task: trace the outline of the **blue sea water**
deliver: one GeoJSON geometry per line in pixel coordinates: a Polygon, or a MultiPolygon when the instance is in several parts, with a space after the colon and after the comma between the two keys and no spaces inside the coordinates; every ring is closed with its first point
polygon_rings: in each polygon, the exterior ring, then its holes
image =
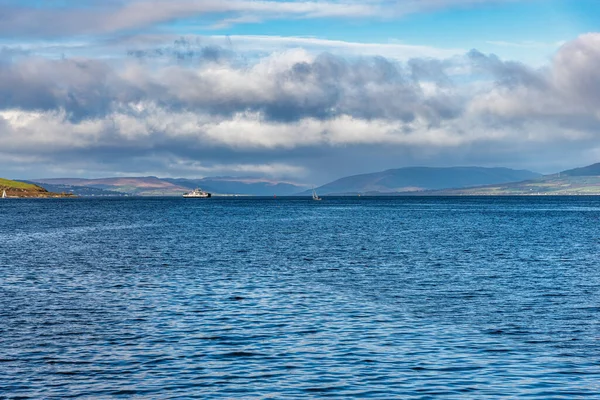
{"type": "Polygon", "coordinates": [[[330,198],[317,203],[307,198],[214,198],[206,200],[171,198],[0,200],[0,398],[324,398],[565,398],[600,397],[600,197],[330,198]]]}

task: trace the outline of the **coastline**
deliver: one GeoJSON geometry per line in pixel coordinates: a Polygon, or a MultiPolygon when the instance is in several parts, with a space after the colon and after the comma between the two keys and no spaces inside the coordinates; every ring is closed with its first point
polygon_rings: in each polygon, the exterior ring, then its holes
{"type": "Polygon", "coordinates": [[[0,195],[7,196],[0,199],[29,198],[72,198],[79,197],[71,193],[60,193],[50,192],[40,186],[33,184],[1,178],[0,179],[0,195]]]}

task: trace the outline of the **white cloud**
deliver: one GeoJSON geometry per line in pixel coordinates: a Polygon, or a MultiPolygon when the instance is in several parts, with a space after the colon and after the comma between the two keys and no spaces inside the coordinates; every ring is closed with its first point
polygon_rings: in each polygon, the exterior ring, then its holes
{"type": "Polygon", "coordinates": [[[175,52],[199,51],[207,47],[212,46],[231,51],[240,56],[252,59],[274,53],[293,50],[302,51],[314,55],[324,52],[329,52],[339,55],[354,57],[365,57],[378,56],[400,61],[405,61],[415,58],[431,58],[444,59],[464,54],[467,49],[457,48],[446,48],[421,45],[405,44],[397,41],[383,42],[356,42],[312,37],[265,35],[203,35],[139,34],[108,41],[67,41],[61,42],[15,41],[5,42],[5,48],[24,50],[36,54],[59,59],[64,55],[86,57],[95,57],[120,59],[127,53],[146,53],[155,58],[172,56],[175,52]],[[178,48],[178,43],[185,41],[185,47],[178,48]]]}
{"type": "MultiPolygon", "coordinates": [[[[119,2],[94,2],[86,7],[39,8],[32,7],[0,5],[0,13],[8,16],[0,27],[0,34],[11,34],[15,36],[65,36],[85,34],[97,34],[118,32],[138,28],[144,28],[163,23],[196,18],[210,14],[228,14],[238,15],[248,13],[256,15],[255,20],[290,18],[325,18],[329,17],[352,18],[374,15],[377,11],[374,5],[357,2],[296,1],[209,0],[135,0],[119,2]]],[[[239,16],[232,19],[229,15],[225,20],[233,21],[239,16]]]]}
{"type": "Polygon", "coordinates": [[[554,122],[561,118],[566,123],[575,124],[586,119],[591,119],[600,124],[600,115],[598,111],[600,104],[600,78],[597,72],[600,65],[600,34],[586,34],[562,46],[557,52],[548,68],[541,69],[535,73],[536,82],[524,82],[518,85],[504,86],[497,87],[474,98],[471,104],[471,109],[480,112],[487,112],[508,119],[516,118],[525,119],[537,119],[544,118],[554,122]]]}
{"type": "Polygon", "coordinates": [[[95,60],[47,60],[32,57],[0,64],[0,89],[5,95],[0,101],[0,134],[2,158],[19,157],[96,165],[109,161],[119,166],[134,160],[151,168],[163,168],[207,174],[217,171],[245,174],[275,174],[277,169],[290,176],[310,176],[311,159],[338,156],[329,163],[333,166],[350,153],[366,163],[376,163],[383,157],[404,162],[396,153],[410,154],[414,160],[461,154],[465,160],[477,160],[480,154],[491,160],[507,160],[519,153],[524,158],[543,158],[542,152],[565,155],[570,148],[572,163],[582,163],[581,153],[590,158],[597,154],[600,123],[600,80],[596,71],[600,68],[600,34],[587,34],[561,46],[548,66],[538,69],[474,51],[459,59],[421,59],[402,64],[385,58],[353,57],[316,53],[297,48],[273,52],[245,64],[229,59],[178,65],[133,61],[120,66],[95,60]],[[380,153],[368,157],[363,154],[374,147],[380,153]]]}
{"type": "Polygon", "coordinates": [[[241,36],[233,35],[228,37],[218,36],[213,36],[209,38],[216,41],[229,40],[236,50],[259,51],[269,52],[292,47],[302,48],[318,53],[324,51],[332,51],[338,54],[343,54],[355,56],[381,56],[393,59],[406,61],[412,58],[422,57],[445,58],[454,56],[458,54],[464,54],[465,49],[451,48],[446,49],[427,46],[412,45],[397,43],[365,43],[307,37],[258,36],[249,35],[241,36]]]}
{"type": "Polygon", "coordinates": [[[0,36],[5,35],[9,37],[66,37],[76,35],[82,35],[116,33],[136,29],[149,28],[177,21],[195,21],[208,15],[219,16],[219,21],[212,26],[221,28],[240,23],[256,23],[268,20],[332,18],[361,19],[374,17],[383,19],[396,18],[409,14],[456,7],[462,8],[479,6],[484,4],[503,3],[520,0],[333,0],[289,0],[285,1],[265,0],[124,0],[120,1],[88,0],[82,5],[80,1],[72,0],[62,0],[62,7],[39,7],[29,4],[10,5],[10,3],[0,3],[0,15],[6,16],[0,27],[0,36]]]}

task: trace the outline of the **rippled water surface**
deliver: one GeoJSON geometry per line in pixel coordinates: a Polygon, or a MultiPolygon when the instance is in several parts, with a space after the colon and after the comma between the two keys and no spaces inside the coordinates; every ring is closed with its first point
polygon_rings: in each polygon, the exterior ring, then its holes
{"type": "Polygon", "coordinates": [[[600,391],[600,197],[557,198],[362,198],[289,199],[136,199],[0,200],[0,397],[46,398],[85,397],[208,398],[432,398],[478,398],[524,396],[543,398],[596,397],[600,391]]]}

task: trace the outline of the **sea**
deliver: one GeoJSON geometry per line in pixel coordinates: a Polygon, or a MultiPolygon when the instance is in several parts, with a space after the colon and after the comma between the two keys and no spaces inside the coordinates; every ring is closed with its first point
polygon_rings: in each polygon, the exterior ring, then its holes
{"type": "Polygon", "coordinates": [[[307,198],[101,198],[0,200],[0,398],[97,398],[306,399],[321,398],[434,399],[530,398],[549,399],[600,398],[600,197],[586,196],[561,197],[529,196],[525,197],[324,197],[321,202],[307,198]]]}

